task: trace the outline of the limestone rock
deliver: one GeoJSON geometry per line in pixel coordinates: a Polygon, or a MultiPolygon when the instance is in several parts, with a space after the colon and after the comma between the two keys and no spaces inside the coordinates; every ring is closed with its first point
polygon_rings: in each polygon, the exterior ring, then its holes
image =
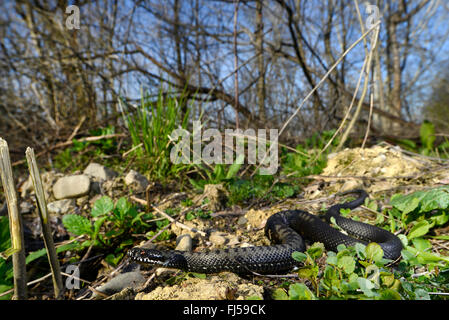
{"type": "Polygon", "coordinates": [[[90,176],[104,180],[110,180],[116,177],[118,174],[114,171],[100,164],[93,162],[91,162],[85,169],[83,173],[86,175],[90,175],[90,176]]]}
{"type": "Polygon", "coordinates": [[[217,275],[208,276],[206,279],[192,278],[187,279],[178,285],[163,287],[158,287],[148,294],[142,293],[137,294],[136,300],[208,300],[231,299],[241,300],[253,297],[263,298],[263,287],[252,284],[251,282],[243,279],[232,273],[224,272],[217,275]]]}
{"type": "Polygon", "coordinates": [[[124,181],[126,185],[134,188],[136,192],[141,192],[145,191],[145,190],[149,184],[149,182],[145,176],[134,170],[130,170],[128,174],[125,177],[124,181]]]}
{"type": "MultiPolygon", "coordinates": [[[[123,273],[113,278],[103,285],[95,289],[108,295],[111,295],[119,292],[128,287],[135,288],[139,287],[141,285],[145,282],[145,277],[138,271],[133,271],[131,272],[123,273]]],[[[101,298],[94,293],[94,298],[101,298]]]]}
{"type": "Polygon", "coordinates": [[[59,200],[51,202],[47,204],[47,208],[50,213],[57,214],[65,214],[75,207],[75,200],[73,199],[61,199],[63,200],[59,200]]]}
{"type": "Polygon", "coordinates": [[[58,199],[75,198],[80,197],[85,195],[89,193],[90,187],[90,178],[86,175],[83,174],[79,175],[66,176],[61,178],[57,180],[53,187],[53,193],[55,198],[58,199]]]}

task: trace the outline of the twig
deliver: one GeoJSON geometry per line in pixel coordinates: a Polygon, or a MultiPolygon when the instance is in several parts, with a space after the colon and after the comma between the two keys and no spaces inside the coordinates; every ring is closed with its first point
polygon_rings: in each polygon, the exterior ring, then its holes
{"type": "MultiPolygon", "coordinates": [[[[176,220],[167,214],[157,207],[151,204],[148,205],[152,208],[162,216],[178,226],[179,227],[183,229],[189,230],[191,232],[198,233],[202,236],[206,237],[206,233],[202,231],[190,227],[176,220]]],[[[130,196],[131,200],[135,201],[141,204],[146,205],[147,201],[136,197],[134,196],[130,196]]]]}
{"type": "Polygon", "coordinates": [[[0,173],[8,208],[9,218],[9,224],[12,248],[7,250],[7,255],[12,254],[14,285],[14,294],[13,299],[27,299],[26,271],[26,267],[24,241],[22,222],[22,218],[18,211],[17,200],[17,196],[14,184],[8,146],[7,142],[4,139],[0,138],[0,173]]]}
{"type": "MultiPolygon", "coordinates": [[[[375,24],[368,30],[357,40],[343,53],[326,73],[319,82],[307,95],[295,111],[287,120],[283,125],[279,132],[278,136],[281,136],[284,131],[289,124],[298,113],[304,104],[324,82],[335,68],[339,65],[346,55],[361,41],[370,33],[379,26],[380,22],[379,21],[375,24]]],[[[276,145],[273,144],[255,169],[251,175],[252,177],[256,173],[259,168],[264,162],[266,158],[267,154],[271,153],[271,149],[276,145]]]]}
{"type": "MultiPolygon", "coordinates": [[[[92,136],[83,138],[76,140],[79,142],[89,142],[119,137],[124,137],[127,135],[123,133],[121,134],[111,134],[99,136],[92,136]]],[[[56,149],[62,148],[73,144],[73,141],[66,141],[54,145],[36,154],[36,157],[39,157],[47,153],[56,149]]],[[[12,163],[12,166],[16,166],[25,163],[25,159],[12,163]]]]}
{"type": "Polygon", "coordinates": [[[183,229],[185,229],[191,232],[198,233],[202,236],[206,237],[206,233],[202,231],[195,229],[197,228],[192,228],[178,221],[177,221],[161,210],[157,207],[151,204],[151,207],[161,215],[166,218],[179,227],[183,229]]]}
{"type": "Polygon", "coordinates": [[[238,18],[239,0],[234,0],[234,6],[235,4],[234,13],[234,35],[233,39],[234,51],[234,68],[236,71],[234,75],[234,84],[235,96],[234,96],[236,108],[235,109],[235,120],[237,130],[239,127],[239,116],[238,107],[239,103],[238,74],[238,61],[237,40],[237,22],[238,18]]]}
{"type": "Polygon", "coordinates": [[[40,174],[38,169],[36,160],[33,149],[28,147],[26,151],[26,156],[28,164],[30,175],[32,179],[36,195],[36,199],[38,204],[38,211],[41,224],[43,237],[48,259],[50,265],[54,290],[55,298],[59,299],[62,295],[64,288],[62,282],[61,271],[54,244],[51,229],[49,222],[47,208],[47,203],[46,201],[40,174]]]}

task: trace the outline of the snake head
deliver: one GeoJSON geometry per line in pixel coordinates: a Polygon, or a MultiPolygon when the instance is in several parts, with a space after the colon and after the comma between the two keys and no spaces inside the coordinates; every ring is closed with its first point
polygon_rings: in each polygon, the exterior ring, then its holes
{"type": "Polygon", "coordinates": [[[162,251],[154,249],[142,248],[136,247],[129,250],[127,254],[132,260],[138,263],[154,265],[161,266],[166,266],[169,262],[172,256],[167,252],[162,251]]]}

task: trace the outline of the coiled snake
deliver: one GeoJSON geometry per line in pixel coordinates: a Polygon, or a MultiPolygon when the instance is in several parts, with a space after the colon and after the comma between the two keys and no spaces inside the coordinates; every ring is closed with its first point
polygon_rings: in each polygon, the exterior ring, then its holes
{"type": "Polygon", "coordinates": [[[306,248],[303,237],[313,242],[322,242],[326,249],[337,252],[337,247],[340,243],[350,247],[358,243],[367,244],[371,242],[376,242],[381,246],[384,252],[384,258],[395,260],[401,256],[402,244],[400,239],[388,231],[377,227],[340,216],[340,209],[353,209],[363,204],[368,195],[364,190],[354,190],[341,194],[358,193],[359,197],[352,201],[331,206],[324,215],[325,222],[318,217],[302,210],[288,210],[279,212],[268,218],[265,228],[265,235],[276,245],[221,249],[197,252],[186,252],[174,250],[165,251],[135,247],[128,251],[128,255],[132,260],[140,263],[203,273],[214,273],[222,271],[229,271],[241,274],[256,273],[277,273],[290,270],[299,263],[291,257],[294,251],[304,252],[306,248]],[[331,218],[335,218],[335,223],[349,235],[344,234],[329,225],[331,218]]]}

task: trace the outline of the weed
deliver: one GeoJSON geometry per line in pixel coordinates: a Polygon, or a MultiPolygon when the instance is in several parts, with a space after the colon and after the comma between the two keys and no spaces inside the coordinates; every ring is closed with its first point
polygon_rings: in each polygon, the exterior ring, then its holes
{"type": "Polygon", "coordinates": [[[136,163],[148,172],[150,176],[156,178],[164,180],[170,177],[176,177],[178,173],[189,168],[191,165],[181,164],[174,164],[170,159],[170,146],[172,143],[170,137],[173,131],[179,128],[186,129],[188,124],[189,115],[188,108],[184,115],[181,111],[182,107],[187,103],[185,95],[176,96],[172,93],[164,94],[162,88],[156,101],[152,101],[148,93],[141,92],[141,103],[134,110],[121,99],[120,103],[131,139],[134,150],[132,151],[138,158],[136,163]]]}

